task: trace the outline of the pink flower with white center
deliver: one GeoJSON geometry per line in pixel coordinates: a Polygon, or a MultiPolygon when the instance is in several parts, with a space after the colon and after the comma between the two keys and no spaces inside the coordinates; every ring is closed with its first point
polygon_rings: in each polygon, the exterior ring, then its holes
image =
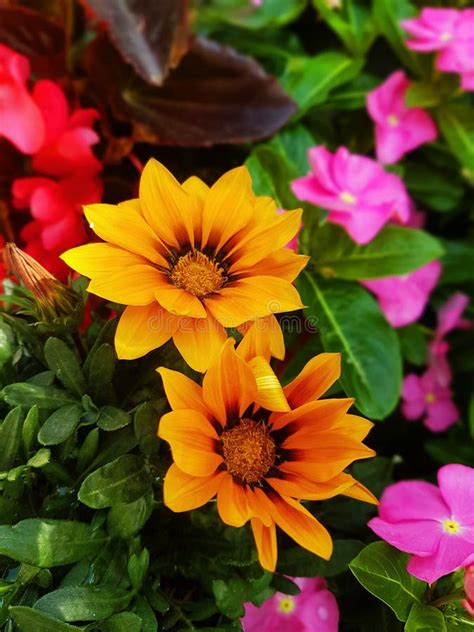
{"type": "Polygon", "coordinates": [[[318,146],[309,150],[309,160],[312,172],[306,176],[294,180],[291,185],[295,197],[330,210],[327,221],[342,225],[353,240],[360,244],[365,244],[372,240],[385,224],[394,216],[406,222],[410,214],[410,201],[403,182],[398,176],[388,173],[375,161],[365,156],[350,153],[347,148],[341,147],[333,154],[323,146],[318,146]]]}
{"type": "Polygon", "coordinates": [[[466,595],[466,599],[462,600],[462,604],[469,614],[474,618],[474,563],[465,569],[464,580],[464,590],[466,595]]]}
{"type": "Polygon", "coordinates": [[[37,81],[33,91],[33,98],[42,115],[45,126],[45,136],[43,144],[33,157],[32,166],[35,171],[57,177],[62,177],[75,174],[79,171],[95,174],[102,170],[102,165],[92,152],[91,146],[99,141],[99,137],[91,127],[99,115],[95,109],[76,109],[71,113],[64,93],[56,83],[48,80],[37,81]]]}
{"type": "Polygon", "coordinates": [[[39,149],[43,142],[45,133],[43,120],[39,110],[29,93],[26,84],[30,74],[30,65],[27,58],[0,43],[0,137],[4,137],[9,141],[20,151],[25,154],[33,154],[39,149]]]}
{"type": "Polygon", "coordinates": [[[363,281],[360,283],[376,295],[381,309],[389,323],[395,328],[405,326],[418,320],[424,311],[430,295],[437,283],[441,274],[442,267],[439,261],[433,261],[406,275],[363,281]]]}
{"type": "Polygon", "coordinates": [[[277,593],[258,608],[248,602],[245,607],[245,615],[241,622],[245,632],[315,632],[337,632],[339,619],[338,605],[334,596],[327,588],[323,578],[292,578],[302,591],[297,595],[293,596],[277,593]]]}
{"type": "Polygon", "coordinates": [[[436,372],[430,368],[421,376],[414,374],[409,374],[405,376],[402,389],[402,412],[406,419],[413,421],[423,416],[423,424],[433,432],[443,432],[456,423],[459,418],[459,412],[452,399],[452,393],[449,386],[438,383],[436,372]]]}
{"type": "Polygon", "coordinates": [[[459,12],[459,18],[454,27],[454,37],[447,47],[443,48],[438,55],[436,61],[436,67],[440,70],[446,72],[451,72],[460,74],[461,82],[461,87],[465,90],[474,90],[474,9],[466,9],[459,12]]]}
{"type": "Polygon", "coordinates": [[[419,579],[431,584],[441,577],[466,566],[474,562],[474,468],[456,464],[443,466],[438,472],[438,487],[427,482],[414,480],[400,482],[386,488],[379,505],[379,517],[371,519],[368,524],[377,535],[396,548],[412,555],[407,567],[408,572],[419,579]]]}
{"type": "Polygon", "coordinates": [[[455,36],[455,30],[460,18],[460,12],[456,9],[422,8],[420,15],[416,18],[401,20],[402,27],[414,38],[406,41],[406,44],[410,49],[421,52],[431,52],[440,50],[447,47],[453,40],[455,36]]]}
{"type": "Polygon", "coordinates": [[[448,359],[449,345],[445,340],[445,336],[455,329],[467,329],[471,327],[471,322],[461,317],[469,302],[469,297],[463,293],[457,292],[438,310],[438,321],[434,338],[429,346],[429,365],[436,375],[437,381],[443,386],[447,386],[451,382],[452,374],[448,359]]]}
{"type": "Polygon", "coordinates": [[[405,95],[411,83],[403,71],[395,71],[382,84],[367,94],[367,109],[375,124],[376,154],[379,161],[385,164],[395,163],[407,153],[426,143],[434,140],[437,136],[437,129],[431,117],[421,108],[409,107],[405,104],[405,95]]]}

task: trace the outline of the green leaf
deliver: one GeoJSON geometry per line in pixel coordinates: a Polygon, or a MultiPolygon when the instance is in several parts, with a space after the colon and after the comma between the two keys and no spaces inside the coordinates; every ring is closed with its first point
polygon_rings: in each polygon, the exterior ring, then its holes
{"type": "Polygon", "coordinates": [[[405,632],[447,632],[447,626],[443,614],[436,608],[429,606],[415,603],[412,607],[405,626],[405,632]]]}
{"type": "Polygon", "coordinates": [[[419,107],[424,108],[436,106],[440,101],[440,90],[432,83],[416,82],[412,82],[409,86],[405,94],[405,102],[408,107],[419,107]]]}
{"type": "Polygon", "coordinates": [[[199,19],[203,21],[210,20],[223,21],[243,28],[255,30],[260,29],[272,28],[283,25],[297,18],[306,6],[306,0],[273,0],[270,2],[264,2],[258,7],[251,6],[247,0],[212,0],[204,5],[198,12],[199,19]]]}
{"type": "Polygon", "coordinates": [[[399,338],[401,351],[403,356],[407,361],[416,366],[424,366],[426,363],[428,351],[428,344],[427,337],[423,330],[417,323],[396,330],[399,338]]]}
{"type": "Polygon", "coordinates": [[[371,45],[375,36],[375,26],[372,21],[368,3],[363,0],[345,0],[341,7],[332,8],[326,0],[313,0],[313,4],[327,23],[336,33],[344,43],[347,49],[355,54],[363,54],[371,45]]]}
{"type": "Polygon", "coordinates": [[[450,149],[455,156],[464,168],[467,178],[472,180],[474,177],[474,118],[472,114],[472,107],[466,104],[452,104],[439,107],[436,111],[437,119],[442,133],[445,138],[450,149]]]}
{"type": "Polygon", "coordinates": [[[244,612],[243,602],[255,599],[257,595],[268,587],[272,578],[272,573],[265,572],[261,577],[255,580],[246,581],[240,578],[231,578],[227,581],[219,579],[213,580],[212,586],[216,604],[221,612],[230,618],[235,618],[243,616],[244,612]]]}
{"type": "Polygon", "coordinates": [[[67,440],[73,433],[80,422],[83,411],[82,407],[77,404],[72,404],[61,408],[57,410],[49,416],[41,427],[38,434],[38,441],[43,445],[57,445],[67,440]]]}
{"type": "Polygon", "coordinates": [[[114,431],[124,427],[131,422],[131,415],[125,411],[121,409],[110,406],[104,406],[100,411],[99,417],[96,424],[104,431],[114,431]]]}
{"type": "Polygon", "coordinates": [[[147,549],[143,549],[140,554],[133,554],[130,558],[128,562],[127,568],[131,583],[133,588],[138,591],[141,587],[148,571],[149,563],[149,553],[147,549]]]}
{"type": "Polygon", "coordinates": [[[63,341],[57,338],[51,337],[46,341],[44,349],[45,357],[47,363],[49,367],[55,374],[57,378],[70,393],[80,397],[86,392],[86,387],[84,378],[80,364],[76,356],[67,344],[63,341]]]}
{"type": "Polygon", "coordinates": [[[309,109],[326,101],[331,91],[337,87],[353,79],[360,71],[363,65],[363,60],[357,59],[337,51],[327,51],[312,57],[293,57],[288,61],[283,76],[279,78],[285,90],[299,105],[298,116],[305,114],[309,109]]]}
{"type": "Polygon", "coordinates": [[[77,621],[95,621],[105,619],[111,616],[128,605],[132,594],[126,591],[116,588],[85,586],[70,586],[60,588],[41,597],[35,604],[35,608],[64,621],[70,622],[77,621]]]}
{"type": "Polygon", "coordinates": [[[312,254],[317,270],[323,275],[331,278],[336,277],[352,280],[372,279],[406,274],[442,256],[443,252],[441,245],[434,237],[424,231],[396,226],[387,226],[369,243],[362,246],[355,243],[342,228],[331,223],[327,223],[317,232],[312,254]]]}
{"type": "Polygon", "coordinates": [[[36,405],[40,408],[49,409],[56,409],[69,404],[77,403],[78,402],[65,391],[59,388],[52,386],[40,386],[24,382],[12,384],[5,386],[2,391],[2,398],[9,404],[13,406],[20,405],[28,407],[36,405]]]}
{"type": "Polygon", "coordinates": [[[97,399],[100,402],[103,398],[103,394],[108,391],[112,382],[115,371],[116,363],[116,357],[114,349],[110,344],[104,343],[97,348],[91,356],[90,362],[88,365],[88,382],[90,391],[93,399],[97,399]]]}
{"type": "Polygon", "coordinates": [[[0,525],[0,554],[20,562],[43,568],[55,567],[73,563],[95,554],[104,543],[104,534],[99,531],[93,531],[89,525],[85,523],[61,520],[26,519],[13,526],[0,525]]]}
{"type": "Polygon", "coordinates": [[[400,24],[400,20],[416,16],[417,10],[413,4],[408,0],[374,0],[373,5],[373,15],[378,27],[380,33],[384,35],[388,42],[405,66],[407,66],[417,74],[423,76],[428,63],[423,60],[419,54],[411,52],[405,43],[409,36],[405,32],[400,24]]]}
{"type": "Polygon", "coordinates": [[[22,606],[11,606],[8,611],[13,620],[21,632],[77,632],[77,628],[33,608],[22,606]]]}
{"type": "Polygon", "coordinates": [[[156,617],[150,605],[146,599],[139,594],[134,601],[134,608],[140,618],[142,622],[142,632],[158,632],[158,627],[156,617]]]}
{"type": "Polygon", "coordinates": [[[349,396],[355,397],[355,404],[365,415],[372,419],[383,419],[393,410],[398,401],[401,389],[402,369],[401,357],[397,335],[384,318],[375,300],[361,286],[347,282],[331,282],[313,277],[305,271],[298,280],[303,302],[308,306],[307,315],[319,329],[323,346],[327,352],[340,352],[342,356],[342,374],[340,380],[344,389],[349,396]]]}
{"type": "Polygon", "coordinates": [[[39,451],[28,460],[27,465],[28,467],[39,468],[43,467],[50,462],[51,456],[51,451],[45,448],[41,448],[39,451]]]}
{"type": "Polygon", "coordinates": [[[389,606],[400,621],[407,621],[411,609],[414,604],[421,604],[427,584],[415,578],[406,571],[406,567],[409,556],[396,550],[384,542],[376,542],[369,545],[350,563],[349,567],[357,579],[367,590],[389,606]]]}
{"type": "MultiPolygon", "coordinates": [[[[157,423],[162,414],[155,409],[151,403],[145,402],[138,407],[134,416],[134,431],[140,447],[141,452],[146,455],[150,455],[154,454],[158,451],[159,443],[159,439],[157,436],[157,423]]],[[[164,411],[167,403],[164,397],[161,403],[164,411]]]]}
{"type": "Polygon", "coordinates": [[[79,449],[76,468],[78,472],[82,472],[87,467],[94,457],[97,451],[99,443],[99,432],[98,428],[93,428],[87,435],[79,449]]]}
{"type": "Polygon", "coordinates": [[[101,632],[142,632],[142,620],[137,614],[130,612],[121,612],[102,622],[101,625],[101,632]]]}
{"type": "Polygon", "coordinates": [[[149,487],[150,479],[144,468],[142,459],[134,455],[123,455],[93,472],[85,479],[80,488],[78,495],[80,501],[91,508],[100,509],[120,504],[133,502],[145,494],[149,487]]]}
{"type": "Polygon", "coordinates": [[[29,454],[37,440],[37,436],[39,429],[39,413],[38,408],[35,404],[28,412],[24,421],[22,429],[22,440],[23,444],[26,454],[29,454]]]}
{"type": "Polygon", "coordinates": [[[445,240],[442,242],[445,250],[445,254],[442,260],[443,270],[440,283],[447,284],[453,284],[468,283],[472,282],[472,271],[474,268],[474,245],[469,241],[449,241],[445,240]]]}
{"type": "Polygon", "coordinates": [[[129,504],[117,504],[110,509],[107,521],[108,530],[112,535],[123,538],[128,538],[137,534],[143,527],[152,513],[154,500],[152,494],[148,494],[129,504]]]}
{"type": "Polygon", "coordinates": [[[8,470],[13,466],[20,446],[24,416],[21,407],[19,406],[9,412],[0,426],[0,471],[8,470]]]}
{"type": "Polygon", "coordinates": [[[14,350],[14,338],[13,333],[11,327],[4,322],[0,321],[0,367],[4,365],[8,361],[12,355],[14,350]]]}
{"type": "Polygon", "coordinates": [[[424,206],[439,212],[449,212],[456,208],[464,196],[465,190],[462,181],[460,177],[453,177],[453,175],[445,170],[421,163],[413,160],[410,160],[405,162],[403,177],[406,185],[410,193],[424,206]]]}

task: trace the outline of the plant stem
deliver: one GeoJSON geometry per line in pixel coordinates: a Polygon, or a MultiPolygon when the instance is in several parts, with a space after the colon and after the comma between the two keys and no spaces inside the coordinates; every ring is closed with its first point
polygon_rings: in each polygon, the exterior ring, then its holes
{"type": "Polygon", "coordinates": [[[444,595],[428,604],[433,607],[438,607],[451,602],[459,600],[465,597],[465,593],[463,589],[460,589],[452,593],[444,595]]]}

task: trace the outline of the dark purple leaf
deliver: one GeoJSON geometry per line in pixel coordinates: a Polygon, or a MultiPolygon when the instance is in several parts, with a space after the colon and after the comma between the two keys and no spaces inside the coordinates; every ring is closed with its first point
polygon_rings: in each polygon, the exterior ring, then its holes
{"type": "Polygon", "coordinates": [[[28,57],[31,63],[33,72],[37,75],[48,77],[57,77],[65,72],[65,57],[64,53],[65,37],[63,28],[35,11],[21,7],[0,7],[0,43],[1,43],[28,57]]]}
{"type": "Polygon", "coordinates": [[[161,85],[170,67],[175,67],[187,49],[187,43],[186,0],[86,0],[96,14],[107,23],[111,39],[125,60],[132,64],[138,74],[149,83],[161,85]]]}
{"type": "Polygon", "coordinates": [[[171,71],[163,87],[153,87],[141,80],[129,67],[125,66],[105,35],[100,35],[89,47],[86,63],[91,83],[111,129],[110,117],[132,125],[134,140],[164,145],[185,146],[209,146],[215,144],[248,142],[271,136],[295,113],[296,107],[274,78],[266,73],[254,59],[239,54],[232,49],[201,38],[195,39],[178,67],[171,71]]]}

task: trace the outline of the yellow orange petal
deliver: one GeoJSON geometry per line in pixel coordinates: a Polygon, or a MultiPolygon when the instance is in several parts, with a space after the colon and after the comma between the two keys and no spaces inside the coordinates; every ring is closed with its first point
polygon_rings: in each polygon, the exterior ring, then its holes
{"type": "Polygon", "coordinates": [[[309,261],[310,257],[303,255],[298,255],[288,248],[283,248],[270,254],[260,261],[253,265],[248,269],[239,270],[239,275],[245,276],[248,274],[260,276],[275,276],[291,282],[296,278],[305,267],[309,261]]]}
{"type": "Polygon", "coordinates": [[[273,522],[268,526],[264,525],[258,518],[253,518],[251,521],[252,532],[254,537],[260,563],[263,568],[268,571],[273,572],[275,571],[277,560],[277,544],[275,523],[273,522]]]}
{"type": "MultiPolygon", "coordinates": [[[[270,513],[276,524],[292,538],[299,545],[317,555],[327,560],[331,557],[333,548],[331,537],[327,531],[316,518],[298,502],[288,497],[283,497],[273,491],[270,498],[266,498],[270,513]]],[[[260,492],[259,497],[265,496],[264,492],[260,492]]]]}
{"type": "Polygon", "coordinates": [[[173,411],[164,415],[160,421],[158,435],[169,443],[175,463],[182,471],[193,476],[211,476],[222,462],[222,457],[215,452],[217,434],[208,419],[197,411],[189,409],[173,411]]]}
{"type": "Polygon", "coordinates": [[[221,482],[224,472],[215,474],[205,477],[197,477],[191,476],[182,471],[173,463],[168,470],[164,480],[163,492],[165,505],[174,512],[182,512],[191,510],[202,506],[214,497],[221,482]]]}
{"type": "Polygon", "coordinates": [[[155,301],[155,291],[156,287],[161,281],[161,273],[148,264],[146,265],[131,265],[113,274],[96,276],[92,279],[88,287],[88,291],[107,300],[127,305],[147,305],[155,301]]]}
{"type": "Polygon", "coordinates": [[[192,318],[206,318],[206,311],[204,306],[200,300],[195,296],[184,290],[176,287],[170,283],[162,276],[155,287],[155,296],[157,301],[168,311],[177,316],[188,316],[192,318]]]}
{"type": "Polygon", "coordinates": [[[237,348],[237,353],[244,359],[248,361],[257,356],[263,357],[269,361],[272,356],[281,360],[285,357],[285,349],[283,333],[279,323],[273,314],[250,322],[244,323],[239,329],[243,337],[237,348]]]}
{"type": "Polygon", "coordinates": [[[229,171],[219,178],[209,191],[206,197],[203,213],[202,236],[201,248],[208,245],[218,251],[229,239],[249,223],[254,213],[255,199],[252,192],[250,175],[246,167],[242,166],[229,171]]]}
{"type": "Polygon", "coordinates": [[[328,399],[312,401],[299,407],[284,415],[272,415],[270,419],[274,430],[278,430],[291,425],[291,432],[285,441],[285,447],[294,447],[297,442],[299,446],[300,436],[316,431],[327,431],[337,424],[340,419],[342,419],[353,402],[353,399],[347,398],[339,399],[328,399]]]}
{"type": "Polygon", "coordinates": [[[203,379],[203,392],[204,400],[207,406],[221,423],[225,424],[226,420],[239,418],[250,404],[255,401],[257,390],[255,378],[249,366],[235,352],[233,339],[229,338],[224,344],[214,363],[209,368],[203,379]]]}
{"type": "Polygon", "coordinates": [[[233,249],[228,253],[234,262],[230,268],[230,273],[237,273],[254,265],[269,255],[273,252],[282,248],[296,235],[300,227],[302,218],[302,210],[298,209],[293,211],[288,211],[281,215],[275,217],[274,221],[269,225],[259,225],[252,230],[235,245],[233,249]]]}
{"type": "Polygon", "coordinates": [[[232,475],[227,474],[223,478],[217,493],[217,507],[220,518],[226,524],[236,527],[242,527],[252,516],[252,509],[248,502],[245,488],[241,485],[233,481],[232,475]]]}
{"type": "Polygon", "coordinates": [[[343,494],[347,490],[354,486],[354,480],[350,476],[343,473],[327,481],[319,482],[311,480],[301,474],[291,473],[286,473],[283,477],[277,478],[266,478],[267,482],[281,495],[303,500],[318,500],[331,498],[339,494],[343,494]]]}
{"type": "Polygon", "coordinates": [[[155,233],[138,211],[131,206],[100,204],[84,206],[84,213],[91,227],[97,235],[106,241],[143,257],[154,263],[164,267],[169,265],[163,255],[163,246],[155,233]]]}
{"type": "Polygon", "coordinates": [[[289,406],[280,383],[278,379],[267,361],[262,357],[255,357],[248,364],[252,371],[255,377],[257,386],[257,393],[256,402],[265,409],[273,411],[285,412],[290,410],[289,406]]]}
{"type": "Polygon", "coordinates": [[[374,424],[368,420],[357,415],[346,414],[342,420],[335,427],[340,432],[347,434],[352,438],[361,441],[368,435],[374,424]]]}
{"type": "Polygon", "coordinates": [[[285,280],[269,276],[256,276],[241,279],[230,284],[222,289],[216,294],[204,299],[206,306],[217,320],[225,327],[237,327],[248,321],[267,316],[271,314],[297,310],[303,308],[299,295],[295,287],[285,280]]]}
{"type": "Polygon", "coordinates": [[[359,482],[355,481],[353,486],[341,493],[345,496],[365,502],[371,504],[378,505],[378,499],[363,485],[359,482]]]}
{"type": "Polygon", "coordinates": [[[188,318],[181,318],[177,329],[173,337],[174,342],[178,350],[188,365],[193,369],[200,372],[204,372],[214,360],[221,349],[227,337],[225,330],[210,314],[206,319],[188,318]]]}
{"type": "Polygon", "coordinates": [[[71,249],[61,255],[61,259],[67,263],[71,268],[80,274],[90,278],[108,275],[120,272],[124,269],[136,265],[148,265],[147,260],[142,257],[120,247],[109,243],[91,243],[71,249]]]}
{"type": "Polygon", "coordinates": [[[204,204],[210,188],[198,177],[192,176],[182,183],[182,188],[195,199],[196,203],[193,215],[193,227],[195,243],[200,244],[202,240],[202,220],[204,204]]]}
{"type": "Polygon", "coordinates": [[[192,219],[195,208],[193,197],[186,193],[171,173],[160,163],[154,159],[150,159],[145,166],[140,179],[139,196],[144,217],[162,241],[178,250],[186,244],[194,245],[193,224],[192,219]]]}
{"type": "Polygon", "coordinates": [[[340,353],[323,353],[316,356],[309,361],[297,377],[289,384],[285,388],[285,393],[292,407],[295,408],[320,397],[329,389],[340,376],[341,366],[340,353]]]}
{"type": "Polygon", "coordinates": [[[191,409],[197,411],[208,418],[210,415],[203,399],[202,388],[195,382],[181,373],[164,367],[156,369],[162,378],[165,392],[168,402],[173,410],[186,409],[191,409]]]}
{"type": "Polygon", "coordinates": [[[176,319],[155,302],[145,306],[127,306],[119,321],[115,336],[115,345],[117,356],[121,359],[134,359],[144,355],[152,350],[160,347],[171,338],[177,325],[176,319]]]}

